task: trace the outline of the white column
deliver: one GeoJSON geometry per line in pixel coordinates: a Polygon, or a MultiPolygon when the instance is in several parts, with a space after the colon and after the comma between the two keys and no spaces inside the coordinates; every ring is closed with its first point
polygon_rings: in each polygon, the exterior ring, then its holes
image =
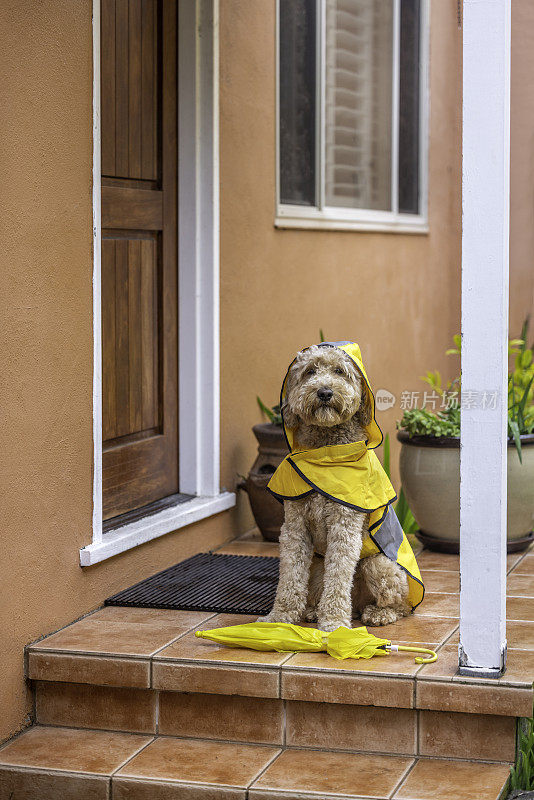
{"type": "Polygon", "coordinates": [[[498,677],[504,671],[506,651],[507,375],[509,227],[509,117],[510,95],[510,0],[463,0],[463,220],[462,243],[462,400],[460,522],[460,634],[459,661],[461,674],[498,677]]]}

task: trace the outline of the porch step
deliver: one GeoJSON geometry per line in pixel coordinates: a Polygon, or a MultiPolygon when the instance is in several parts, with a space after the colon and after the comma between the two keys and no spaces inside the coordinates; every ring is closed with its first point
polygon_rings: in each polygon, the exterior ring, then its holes
{"type": "Polygon", "coordinates": [[[476,763],[465,760],[448,760],[375,753],[337,752],[323,748],[309,749],[164,736],[155,736],[59,727],[36,726],[27,731],[0,750],[0,800],[80,800],[210,800],[359,800],[366,798],[383,800],[498,800],[507,782],[510,767],[502,763],[476,763]]]}
{"type": "Polygon", "coordinates": [[[35,712],[37,724],[152,735],[160,735],[290,747],[321,748],[327,743],[330,751],[379,752],[395,755],[458,758],[509,763],[515,759],[516,718],[508,716],[440,712],[424,710],[401,709],[363,705],[192,693],[185,693],[64,683],[37,682],[35,712]]]}
{"type": "Polygon", "coordinates": [[[534,621],[510,621],[507,632],[509,644],[507,672],[500,680],[467,678],[457,675],[458,618],[434,615],[430,600],[427,613],[418,612],[391,625],[375,629],[379,635],[401,644],[416,643],[438,650],[438,662],[418,666],[410,653],[399,653],[371,659],[338,661],[324,653],[267,653],[221,646],[194,636],[194,628],[205,629],[253,621],[249,616],[132,608],[105,607],[27,648],[27,676],[33,680],[197,693],[331,703],[516,717],[531,716],[533,703],[534,649],[534,621]]]}

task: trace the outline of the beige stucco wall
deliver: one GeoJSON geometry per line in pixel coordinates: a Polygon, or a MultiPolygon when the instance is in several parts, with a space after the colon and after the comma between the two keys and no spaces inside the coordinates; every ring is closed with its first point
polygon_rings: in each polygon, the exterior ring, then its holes
{"type": "Polygon", "coordinates": [[[429,235],[413,235],[274,229],[275,200],[275,3],[257,0],[221,0],[221,157],[222,275],[221,279],[223,384],[223,475],[228,485],[236,472],[244,472],[252,456],[253,442],[242,433],[259,419],[255,398],[258,393],[267,404],[276,402],[284,371],[297,349],[318,341],[320,327],[329,340],[354,339],[360,343],[374,388],[386,388],[398,397],[397,407],[380,416],[380,424],[394,436],[395,420],[400,416],[399,403],[402,390],[425,390],[418,377],[428,369],[452,370],[455,364],[443,355],[454,333],[459,330],[460,275],[460,205],[461,37],[454,4],[433,1],[431,27],[431,75],[429,235]]]}
{"type": "Polygon", "coordinates": [[[62,626],[101,604],[104,597],[186,556],[232,537],[231,518],[224,514],[85,570],[79,567],[78,549],[91,542],[92,460],[92,40],[90,0],[23,1],[0,5],[1,50],[0,56],[2,123],[0,259],[1,336],[0,363],[2,422],[0,429],[2,524],[0,554],[0,742],[25,723],[31,708],[30,695],[23,682],[23,648],[27,643],[62,626]]]}
{"type": "MultiPolygon", "coordinates": [[[[4,422],[0,432],[2,505],[0,625],[0,741],[23,725],[32,706],[22,675],[23,645],[98,606],[107,595],[198,550],[206,549],[250,528],[252,523],[245,496],[238,497],[238,508],[85,570],[78,567],[78,550],[91,539],[92,420],[91,1],[23,0],[0,9],[3,139],[0,179],[2,199],[0,294],[2,298],[0,368],[4,422]]],[[[221,379],[222,483],[229,489],[249,467],[256,449],[249,429],[259,418],[254,396],[275,402],[284,369],[297,349],[316,340],[321,326],[330,339],[355,338],[361,343],[373,384],[395,392],[422,389],[417,377],[428,368],[453,369],[442,354],[459,325],[460,125],[460,37],[454,3],[432,3],[431,65],[430,234],[421,236],[274,230],[275,89],[274,0],[221,0],[221,379]]],[[[515,111],[515,125],[529,124],[513,141],[529,165],[528,173],[513,154],[514,236],[512,288],[515,315],[521,318],[532,294],[530,206],[532,202],[531,108],[515,111]]],[[[522,32],[515,100],[530,73],[529,38],[522,32]]],[[[399,407],[381,417],[383,427],[393,433],[399,407]]],[[[513,0],[529,18],[528,0],[513,0]]]]}

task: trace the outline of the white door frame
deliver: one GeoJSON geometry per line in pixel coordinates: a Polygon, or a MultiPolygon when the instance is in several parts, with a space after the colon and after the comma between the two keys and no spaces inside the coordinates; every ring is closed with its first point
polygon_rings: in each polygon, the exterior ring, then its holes
{"type": "Polygon", "coordinates": [[[179,304],[179,455],[180,493],[195,495],[192,499],[141,520],[104,533],[102,523],[102,360],[101,327],[101,132],[100,109],[100,0],[93,0],[93,334],[93,534],[92,543],[80,550],[80,566],[88,566],[235,505],[235,493],[220,491],[219,370],[219,215],[218,0],[190,0],[179,3],[178,81],[179,217],[178,224],[179,304]]]}

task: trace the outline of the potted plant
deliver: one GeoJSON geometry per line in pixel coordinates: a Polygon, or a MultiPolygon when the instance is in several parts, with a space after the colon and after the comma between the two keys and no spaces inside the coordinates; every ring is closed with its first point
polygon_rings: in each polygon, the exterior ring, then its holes
{"type": "Polygon", "coordinates": [[[283,431],[279,404],[269,408],[257,396],[257,401],[261,410],[267,417],[269,422],[254,425],[252,429],[258,443],[258,454],[246,478],[238,486],[247,492],[255,521],[264,539],[271,541],[278,541],[281,526],[283,522],[283,505],[276,500],[267,490],[267,485],[273,473],[284,458],[289,453],[283,431]]]}
{"type": "MultiPolygon", "coordinates": [[[[459,377],[442,388],[440,372],[429,373],[423,379],[430,387],[437,400],[433,409],[419,408],[407,409],[398,425],[398,438],[401,442],[400,473],[404,493],[419,528],[417,536],[427,547],[444,552],[459,552],[460,422],[460,405],[461,386],[459,377]]],[[[508,552],[524,549],[533,539],[534,501],[534,375],[533,348],[526,348],[528,319],[523,326],[521,339],[509,341],[509,352],[515,356],[514,370],[509,375],[508,404],[508,552]]],[[[446,353],[459,355],[461,351],[461,337],[454,336],[455,347],[446,353]]]]}

